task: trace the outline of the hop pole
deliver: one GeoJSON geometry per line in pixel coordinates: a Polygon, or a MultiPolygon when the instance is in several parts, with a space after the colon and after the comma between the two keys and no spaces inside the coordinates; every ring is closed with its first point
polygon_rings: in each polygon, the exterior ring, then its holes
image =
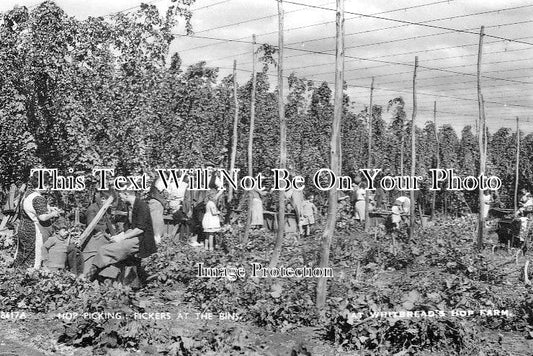
{"type": "MultiPolygon", "coordinates": [[[[248,175],[253,177],[253,139],[255,120],[255,107],[256,85],[256,53],[255,49],[256,45],[256,38],[255,33],[252,38],[253,39],[252,44],[253,48],[252,55],[253,59],[252,70],[252,87],[251,98],[249,139],[248,144],[248,175]]],[[[250,191],[249,196],[247,219],[243,241],[245,245],[248,241],[248,239],[251,226],[251,217],[252,213],[251,209],[252,205],[252,195],[250,191]]]]}
{"type": "MultiPolygon", "coordinates": [[[[286,169],[287,153],[286,142],[287,130],[287,126],[286,122],[283,92],[283,54],[284,38],[283,33],[284,13],[282,0],[278,0],[278,81],[278,110],[280,122],[280,169],[286,169]]],[[[285,192],[282,190],[279,191],[278,225],[275,247],[269,264],[270,267],[275,267],[279,261],[285,230],[285,192]]]]}
{"type": "MultiPolygon", "coordinates": [[[[234,115],[233,130],[232,143],[232,147],[230,163],[230,173],[235,168],[236,154],[237,148],[238,130],[239,108],[238,95],[237,91],[236,72],[237,61],[234,59],[233,68],[233,86],[234,106],[235,110],[234,115]]],[[[231,185],[229,185],[228,198],[228,202],[231,202],[233,198],[233,190],[231,185]]]]}
{"type": "MultiPolygon", "coordinates": [[[[479,153],[480,157],[479,164],[479,174],[484,176],[485,170],[485,146],[484,142],[485,134],[485,117],[483,100],[483,96],[481,90],[481,72],[482,52],[484,32],[484,26],[481,26],[480,32],[477,67],[477,82],[478,104],[479,112],[478,125],[478,133],[479,153]]],[[[477,249],[480,250],[482,249],[485,226],[484,211],[484,196],[482,187],[479,187],[479,207],[478,228],[477,249]]]]}
{"type": "Polygon", "coordinates": [[[519,121],[519,117],[516,117],[516,168],[515,179],[514,200],[514,211],[517,211],[518,207],[518,195],[519,173],[519,164],[520,142],[519,121]]]}
{"type": "MultiPolygon", "coordinates": [[[[330,145],[331,161],[331,169],[336,175],[340,175],[342,165],[340,148],[341,144],[341,138],[340,133],[343,104],[344,64],[344,0],[336,0],[336,5],[337,9],[336,16],[336,56],[334,113],[330,145]]],[[[330,247],[336,224],[336,217],[338,205],[338,193],[335,185],[329,192],[328,201],[328,214],[326,224],[322,238],[321,254],[319,266],[323,268],[327,267],[329,260],[330,247]]],[[[326,277],[322,277],[318,279],[317,290],[317,299],[316,304],[319,309],[325,307],[327,292],[326,277]]]]}
{"type": "MultiPolygon", "coordinates": [[[[436,169],[438,169],[440,164],[440,153],[439,144],[438,129],[436,116],[437,108],[437,104],[435,100],[434,102],[433,117],[434,124],[434,128],[436,143],[436,169]]],[[[436,193],[436,191],[433,191],[432,201],[431,216],[431,220],[433,220],[435,215],[436,193]]]]}
{"type": "MultiPolygon", "coordinates": [[[[373,113],[373,99],[374,81],[374,77],[372,77],[371,85],[370,90],[370,100],[368,113],[369,119],[369,130],[368,151],[368,169],[372,168],[372,135],[373,113]]],[[[368,231],[370,227],[369,216],[369,193],[367,192],[365,195],[365,231],[369,232],[368,231]]],[[[368,185],[366,189],[368,190],[368,185]]]]}
{"type": "MultiPolygon", "coordinates": [[[[415,175],[416,161],[416,146],[415,137],[416,139],[415,130],[415,121],[417,112],[416,81],[417,72],[418,64],[418,56],[415,56],[415,60],[413,76],[413,108],[411,124],[411,176],[414,177],[415,175]]],[[[412,239],[413,238],[415,217],[415,200],[414,189],[411,189],[410,194],[411,205],[410,206],[410,217],[409,238],[412,239]]]]}

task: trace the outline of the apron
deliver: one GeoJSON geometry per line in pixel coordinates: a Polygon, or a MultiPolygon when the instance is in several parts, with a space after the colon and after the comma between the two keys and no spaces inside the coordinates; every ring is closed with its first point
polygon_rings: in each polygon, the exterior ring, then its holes
{"type": "Polygon", "coordinates": [[[33,206],[33,199],[41,195],[37,192],[33,192],[24,199],[23,206],[24,211],[33,222],[35,227],[35,252],[34,269],[39,269],[41,265],[42,257],[43,234],[42,235],[41,226],[37,214],[33,206]]]}

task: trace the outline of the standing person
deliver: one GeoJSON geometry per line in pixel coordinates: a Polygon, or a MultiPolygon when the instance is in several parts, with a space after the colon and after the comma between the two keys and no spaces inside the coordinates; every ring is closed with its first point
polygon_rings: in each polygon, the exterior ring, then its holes
{"type": "Polygon", "coordinates": [[[315,223],[315,216],[318,216],[318,212],[317,208],[314,203],[314,195],[309,193],[307,197],[304,201],[302,205],[302,210],[303,220],[302,224],[304,232],[304,236],[309,236],[312,225],[315,223]]]}
{"type": "Polygon", "coordinates": [[[395,201],[392,207],[392,221],[396,228],[400,228],[400,224],[402,220],[402,217],[410,216],[410,211],[411,201],[409,197],[403,196],[399,196],[395,201]]]}
{"type": "Polygon", "coordinates": [[[42,249],[42,253],[43,265],[51,271],[56,271],[64,269],[67,261],[67,253],[70,240],[68,237],[67,225],[65,221],[57,220],[52,226],[55,231],[53,235],[44,242],[42,249]]]}
{"type": "MultiPolygon", "coordinates": [[[[95,227],[90,237],[85,244],[81,246],[84,263],[83,273],[87,273],[91,267],[93,258],[95,257],[99,248],[103,245],[109,243],[109,237],[116,235],[116,230],[111,221],[109,210],[108,209],[95,227]]],[[[105,202],[111,194],[106,191],[96,192],[94,201],[88,208],[86,213],[87,219],[87,226],[91,223],[98,213],[105,202]]]]}
{"type": "Polygon", "coordinates": [[[358,221],[363,222],[364,222],[365,218],[366,200],[365,202],[367,192],[366,191],[366,184],[365,182],[361,182],[358,187],[355,194],[356,198],[355,207],[355,217],[358,221]]]}
{"type": "Polygon", "coordinates": [[[156,244],[159,244],[164,233],[165,228],[164,219],[164,210],[167,205],[167,202],[163,194],[164,189],[164,185],[161,179],[157,177],[154,181],[149,191],[147,198],[148,205],[149,207],[153,225],[154,237],[156,244]]]}
{"type": "Polygon", "coordinates": [[[85,275],[89,280],[94,280],[100,271],[109,266],[125,260],[130,257],[134,257],[142,259],[148,257],[157,251],[157,247],[155,241],[150,210],[147,203],[136,196],[134,191],[128,190],[119,192],[120,198],[132,207],[131,213],[130,228],[123,233],[110,237],[111,243],[104,245],[99,248],[95,257],[89,270],[85,275]]]}
{"type": "Polygon", "coordinates": [[[264,220],[263,215],[264,215],[263,208],[263,204],[262,197],[267,194],[265,190],[261,190],[255,187],[250,193],[252,195],[251,210],[251,228],[262,228],[264,224],[264,220]]]}
{"type": "Polygon", "coordinates": [[[189,245],[195,247],[199,247],[204,246],[204,232],[202,224],[203,218],[206,210],[205,195],[205,191],[189,191],[189,189],[186,193],[186,200],[191,201],[191,207],[188,212],[189,222],[189,228],[191,235],[191,240],[189,245]]]}
{"type": "Polygon", "coordinates": [[[531,230],[531,220],[530,222],[531,211],[533,211],[533,196],[527,192],[526,192],[521,200],[521,206],[515,213],[515,217],[517,217],[520,222],[520,230],[519,237],[521,241],[525,241],[529,235],[529,231],[531,230]]]}
{"type": "Polygon", "coordinates": [[[286,191],[285,195],[294,210],[296,221],[299,229],[299,233],[303,235],[302,218],[302,205],[304,200],[303,189],[296,189],[292,187],[286,191]]]}
{"type": "Polygon", "coordinates": [[[60,216],[61,210],[57,208],[48,206],[46,198],[40,194],[48,189],[48,185],[44,183],[44,189],[40,190],[36,189],[38,185],[37,177],[33,176],[29,184],[30,188],[23,199],[22,204],[22,212],[17,237],[17,250],[15,255],[14,266],[19,267],[32,267],[37,269],[41,266],[42,260],[42,246],[44,242],[48,237],[52,219],[60,216]]]}
{"type": "Polygon", "coordinates": [[[176,181],[173,179],[171,180],[167,189],[169,200],[169,207],[172,213],[178,212],[182,207],[187,189],[189,185],[188,182],[188,175],[184,175],[176,181]]]}
{"type": "Polygon", "coordinates": [[[350,208],[350,212],[353,213],[353,217],[355,218],[357,213],[356,212],[357,194],[358,188],[359,190],[359,185],[354,182],[351,185],[351,190],[346,194],[348,194],[346,198],[346,199],[349,198],[350,208]]]}
{"type": "Polygon", "coordinates": [[[168,194],[169,208],[172,215],[173,224],[175,225],[175,230],[172,230],[172,236],[168,237],[175,237],[179,230],[181,238],[188,235],[188,225],[189,223],[187,214],[188,210],[187,202],[185,200],[189,184],[188,183],[188,175],[185,174],[176,179],[172,178],[166,191],[168,194]]]}
{"type": "Polygon", "coordinates": [[[521,191],[522,196],[520,199],[519,205],[521,206],[525,206],[523,205],[528,202],[529,198],[531,195],[531,194],[526,188],[522,188],[521,191]]]}
{"type": "Polygon", "coordinates": [[[221,228],[220,223],[220,212],[217,208],[215,203],[217,198],[215,192],[209,192],[206,197],[205,213],[203,217],[202,222],[203,231],[207,234],[207,238],[205,242],[205,246],[206,250],[213,251],[215,246],[215,234],[219,232],[221,228]]]}
{"type": "MultiPolygon", "coordinates": [[[[105,191],[100,191],[95,194],[95,198],[93,203],[89,206],[86,213],[87,219],[87,225],[89,225],[96,216],[105,202],[111,195],[111,194],[105,191]]],[[[102,232],[110,235],[111,236],[116,234],[115,228],[112,223],[110,214],[108,209],[94,228],[93,232],[102,232]]]]}
{"type": "Polygon", "coordinates": [[[493,199],[491,194],[489,190],[485,190],[484,193],[483,200],[484,206],[483,213],[484,219],[487,219],[489,215],[489,211],[492,203],[493,203],[493,199]]]}

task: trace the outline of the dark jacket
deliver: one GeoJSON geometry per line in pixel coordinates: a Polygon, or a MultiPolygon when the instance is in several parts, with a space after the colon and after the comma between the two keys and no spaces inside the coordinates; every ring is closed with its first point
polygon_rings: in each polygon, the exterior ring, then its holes
{"type": "MultiPolygon", "coordinates": [[[[116,234],[115,230],[110,220],[109,212],[106,212],[95,227],[94,232],[106,232],[112,235],[116,234]]],[[[86,214],[87,218],[87,225],[89,225],[98,213],[101,207],[96,201],[89,206],[86,214]]]]}
{"type": "Polygon", "coordinates": [[[159,191],[155,185],[152,185],[147,196],[147,200],[154,199],[160,202],[163,207],[166,207],[167,205],[167,201],[162,193],[162,192],[159,191]]]}
{"type": "Polygon", "coordinates": [[[150,212],[148,204],[144,201],[136,197],[132,210],[131,229],[139,228],[144,232],[138,236],[139,240],[139,257],[144,258],[149,256],[157,251],[150,212]]]}

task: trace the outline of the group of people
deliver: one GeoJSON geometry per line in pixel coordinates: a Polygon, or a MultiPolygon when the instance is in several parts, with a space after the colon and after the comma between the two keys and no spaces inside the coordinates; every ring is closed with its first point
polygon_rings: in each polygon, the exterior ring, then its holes
{"type": "MultiPolygon", "coordinates": [[[[362,223],[365,222],[368,203],[368,213],[382,208],[387,205],[384,201],[384,192],[382,188],[378,188],[371,194],[367,187],[366,181],[361,182],[360,179],[356,179],[349,194],[342,198],[340,200],[349,199],[350,203],[350,209],[353,213],[354,219],[362,223]]],[[[390,207],[391,211],[390,217],[393,227],[397,229],[401,228],[401,225],[408,220],[410,215],[411,201],[409,197],[401,195],[393,201],[390,207]]]]}
{"type": "MultiPolygon", "coordinates": [[[[40,268],[44,266],[52,270],[67,268],[92,280],[99,275],[116,276],[119,272],[118,264],[125,261],[138,261],[156,252],[158,244],[167,237],[165,219],[171,219],[188,238],[191,246],[213,251],[218,246],[217,241],[224,220],[223,211],[227,205],[222,203],[223,188],[220,176],[214,172],[209,178],[209,190],[189,190],[189,178],[185,175],[180,177],[178,182],[171,182],[165,187],[160,179],[154,178],[152,186],[143,200],[136,191],[101,191],[96,193],[93,201],[86,211],[86,224],[90,225],[96,218],[93,231],[82,241],[78,241],[69,231],[70,225],[61,209],[51,206],[33,181],[20,197],[20,222],[17,233],[17,247],[13,266],[40,268]],[[110,196],[114,196],[112,209],[103,209],[110,196]]],[[[286,212],[293,215],[300,236],[308,236],[312,233],[313,227],[320,215],[315,204],[315,197],[312,193],[292,188],[285,191],[286,212]]],[[[367,207],[371,211],[382,207],[383,192],[375,191],[371,196],[364,182],[357,182],[350,193],[341,200],[348,198],[355,218],[364,223],[367,207]]],[[[265,226],[264,215],[264,200],[270,193],[264,189],[250,190],[250,226],[254,229],[261,229],[265,226]]],[[[395,228],[399,228],[409,218],[412,201],[403,195],[395,199],[390,208],[390,217],[395,228]]],[[[526,211],[533,210],[533,195],[524,190],[517,213],[527,225],[526,211]]],[[[487,214],[491,204],[490,195],[486,196],[487,214]]]]}
{"type": "Polygon", "coordinates": [[[113,220],[109,212],[105,211],[103,215],[99,213],[102,206],[111,194],[105,191],[98,193],[94,202],[88,207],[86,215],[88,226],[99,214],[100,217],[90,235],[82,241],[71,235],[70,230],[71,225],[62,210],[49,205],[43,193],[49,188],[45,183],[44,189],[37,189],[36,181],[32,178],[25,192],[21,193],[19,214],[20,220],[17,232],[17,243],[13,266],[38,269],[44,267],[50,270],[67,269],[90,280],[95,279],[103,271],[108,270],[109,277],[116,278],[121,269],[116,265],[129,259],[137,262],[141,259],[149,256],[157,251],[150,209],[147,203],[138,197],[134,191],[122,191],[118,193],[123,210],[121,214],[126,218],[119,222],[113,220]]]}

